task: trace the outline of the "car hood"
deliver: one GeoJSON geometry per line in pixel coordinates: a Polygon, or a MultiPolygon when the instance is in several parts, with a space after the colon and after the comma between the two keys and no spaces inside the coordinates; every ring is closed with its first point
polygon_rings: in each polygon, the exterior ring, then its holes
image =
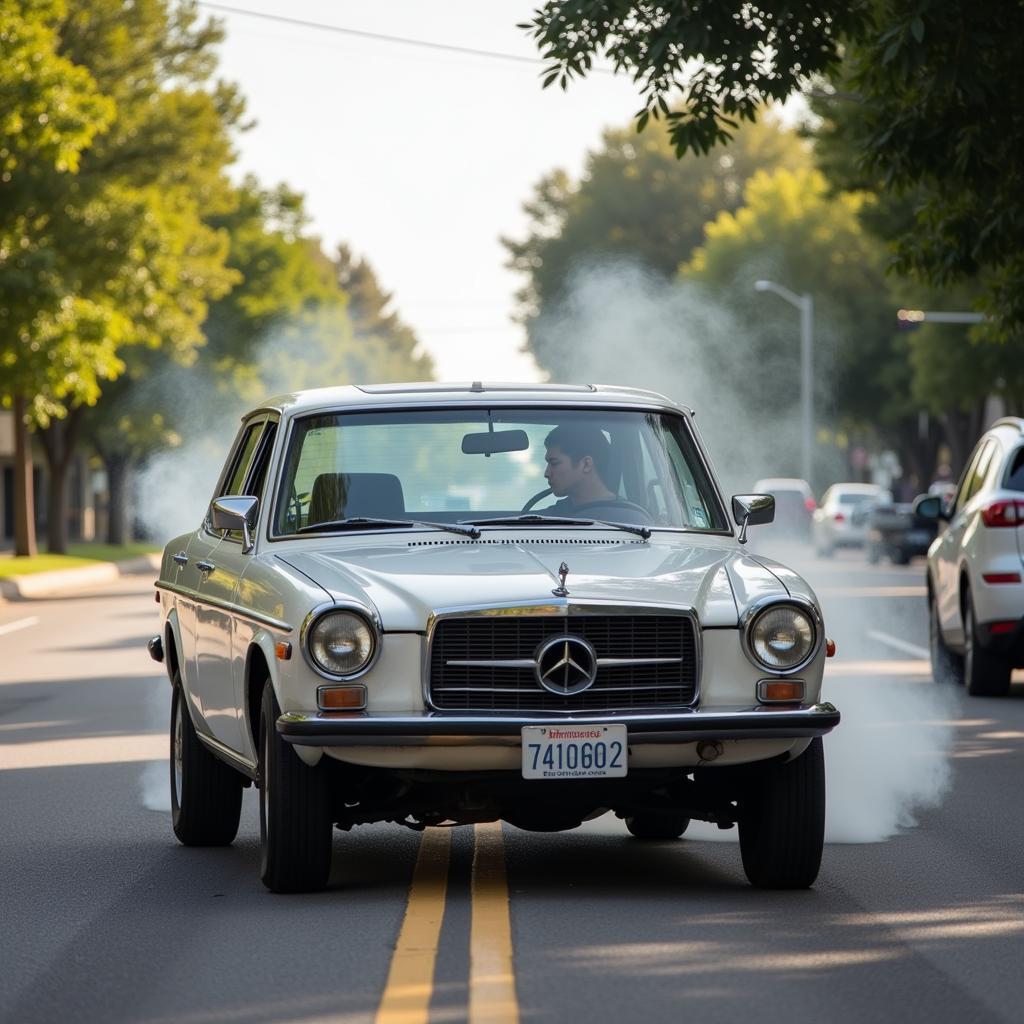
{"type": "Polygon", "coordinates": [[[330,545],[275,556],[320,585],[337,602],[357,600],[375,608],[386,631],[424,631],[431,613],[469,607],[538,604],[552,599],[562,561],[569,567],[566,584],[570,600],[645,604],[693,609],[704,627],[734,627],[746,606],[763,596],[787,594],[791,588],[770,568],[720,538],[702,538],[691,535],[657,534],[652,539],[592,540],[577,536],[558,538],[539,536],[509,538],[498,535],[477,541],[452,538],[395,542],[369,545],[336,541],[330,545]]]}

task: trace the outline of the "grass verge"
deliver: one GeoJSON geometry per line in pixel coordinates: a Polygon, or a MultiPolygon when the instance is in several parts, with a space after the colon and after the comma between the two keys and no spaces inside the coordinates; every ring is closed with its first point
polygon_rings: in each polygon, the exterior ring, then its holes
{"type": "Polygon", "coordinates": [[[87,566],[99,562],[115,562],[131,559],[160,549],[156,546],[142,541],[122,546],[96,543],[75,543],[69,545],[67,554],[57,555],[44,553],[31,558],[0,555],[0,578],[87,566]]]}

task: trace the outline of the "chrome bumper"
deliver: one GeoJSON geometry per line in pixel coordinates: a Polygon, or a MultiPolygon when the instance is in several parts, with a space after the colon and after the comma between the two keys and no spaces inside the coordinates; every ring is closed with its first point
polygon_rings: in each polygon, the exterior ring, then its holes
{"type": "Polygon", "coordinates": [[[663,713],[612,712],[566,716],[476,712],[471,714],[448,712],[395,713],[373,714],[365,712],[284,712],[277,720],[277,732],[291,744],[311,746],[519,746],[522,726],[535,725],[579,726],[601,724],[626,724],[630,744],[692,743],[701,740],[729,740],[814,737],[824,735],[840,723],[840,713],[832,704],[826,702],[795,708],[760,706],[717,709],[713,711],[685,710],[663,713]]]}

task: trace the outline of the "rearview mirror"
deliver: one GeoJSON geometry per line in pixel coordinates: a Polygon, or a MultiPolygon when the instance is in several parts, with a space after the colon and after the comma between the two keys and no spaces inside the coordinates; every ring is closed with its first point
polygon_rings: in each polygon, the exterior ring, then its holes
{"type": "Polygon", "coordinates": [[[466,454],[480,454],[489,455],[502,452],[523,451],[529,449],[529,440],[525,430],[517,430],[493,431],[465,434],[462,440],[462,452],[466,454]]]}

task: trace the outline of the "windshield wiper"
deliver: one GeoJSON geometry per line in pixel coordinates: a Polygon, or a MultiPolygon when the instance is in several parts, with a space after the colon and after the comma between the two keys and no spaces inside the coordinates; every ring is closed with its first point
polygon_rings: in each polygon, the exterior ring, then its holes
{"type": "Polygon", "coordinates": [[[599,525],[632,533],[647,539],[651,536],[651,530],[646,526],[591,519],[582,519],[541,515],[537,514],[526,514],[524,515],[460,521],[478,526],[499,525],[542,525],[551,524],[581,526],[599,525]]]}
{"type": "Polygon", "coordinates": [[[349,517],[341,519],[308,524],[298,529],[297,533],[336,531],[369,527],[393,528],[412,527],[423,527],[443,530],[477,539],[480,535],[480,530],[473,527],[442,523],[413,520],[404,520],[367,517],[349,517]]]}

